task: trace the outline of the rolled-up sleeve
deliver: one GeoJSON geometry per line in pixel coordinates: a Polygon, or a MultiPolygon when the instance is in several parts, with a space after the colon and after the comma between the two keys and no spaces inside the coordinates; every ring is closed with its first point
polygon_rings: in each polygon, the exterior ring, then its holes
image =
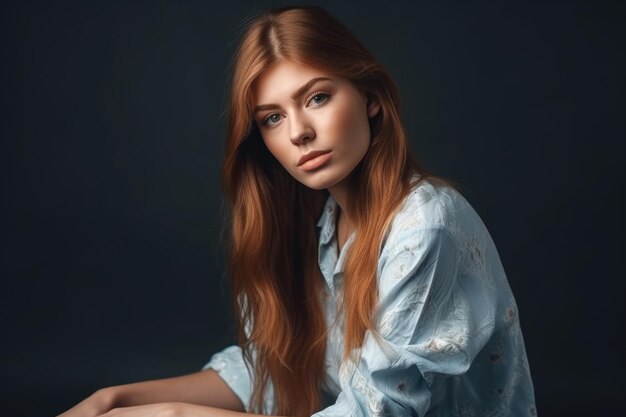
{"type": "MultiPolygon", "coordinates": [[[[247,412],[251,412],[250,405],[250,399],[252,396],[252,389],[254,385],[254,379],[251,373],[246,364],[241,347],[234,345],[228,347],[212,356],[210,361],[202,367],[203,370],[208,369],[213,369],[228,385],[242,402],[247,412]]],[[[264,413],[270,413],[274,404],[274,388],[271,381],[268,381],[266,389],[263,398],[264,413]]]]}
{"type": "Polygon", "coordinates": [[[443,377],[466,373],[476,355],[488,341],[494,330],[496,302],[493,286],[485,284],[485,280],[470,276],[461,268],[465,255],[447,227],[443,225],[434,227],[409,227],[391,234],[382,251],[378,267],[378,283],[379,299],[375,317],[375,334],[368,330],[358,354],[358,365],[350,361],[342,363],[339,374],[341,391],[335,404],[317,413],[314,417],[347,416],[424,416],[429,409],[433,398],[433,389],[443,377]]]}
{"type": "Polygon", "coordinates": [[[242,402],[246,410],[249,411],[249,402],[252,390],[252,379],[248,369],[245,363],[241,347],[234,345],[226,348],[219,352],[215,353],[207,364],[203,366],[202,370],[211,369],[217,372],[239,398],[242,402]]]}
{"type": "MultiPolygon", "coordinates": [[[[203,366],[202,370],[211,369],[215,370],[239,398],[245,407],[246,412],[251,412],[250,401],[254,384],[254,378],[251,372],[253,368],[251,364],[247,364],[240,346],[232,345],[213,355],[207,364],[203,366]]],[[[270,413],[273,408],[274,402],[274,391],[272,381],[268,380],[263,399],[264,401],[263,408],[263,412],[270,413]]],[[[252,351],[253,360],[256,352],[252,351]]]]}

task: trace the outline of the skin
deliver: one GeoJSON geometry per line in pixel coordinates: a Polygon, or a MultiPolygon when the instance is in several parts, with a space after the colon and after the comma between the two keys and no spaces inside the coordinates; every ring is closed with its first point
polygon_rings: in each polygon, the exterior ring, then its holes
{"type": "MultiPolygon", "coordinates": [[[[349,179],[354,169],[367,153],[371,139],[368,119],[379,113],[380,105],[346,79],[287,61],[282,61],[267,69],[255,83],[252,92],[256,107],[262,106],[254,115],[267,148],[287,171],[299,182],[313,189],[327,189],[341,208],[337,220],[339,250],[343,245],[350,230],[349,214],[345,211],[346,203],[350,197],[349,179]],[[300,158],[310,151],[329,151],[330,157],[316,169],[306,170],[297,164],[300,158]],[[325,78],[307,86],[300,96],[293,98],[294,93],[315,78],[325,78]]],[[[225,417],[254,416],[245,412],[242,402],[214,370],[208,370],[178,377],[110,387],[99,390],[58,417],[188,417],[225,417]]]]}
{"type": "Polygon", "coordinates": [[[350,216],[346,209],[350,197],[349,178],[354,169],[367,153],[371,140],[369,118],[374,117],[380,110],[379,103],[357,88],[347,79],[289,61],[281,61],[265,71],[256,81],[253,86],[254,117],[266,146],[272,154],[295,179],[307,187],[319,190],[326,188],[341,208],[338,219],[339,247],[343,245],[350,230],[350,216]],[[317,169],[307,170],[297,164],[300,158],[310,151],[330,151],[330,159],[317,169]],[[300,90],[300,95],[293,97],[300,90]],[[309,82],[320,79],[312,84],[309,82]]]}
{"type": "Polygon", "coordinates": [[[177,377],[135,383],[110,387],[99,390],[75,406],[58,417],[94,417],[98,416],[151,417],[225,417],[254,416],[245,413],[243,405],[237,396],[215,371],[211,370],[202,371],[177,377]]]}

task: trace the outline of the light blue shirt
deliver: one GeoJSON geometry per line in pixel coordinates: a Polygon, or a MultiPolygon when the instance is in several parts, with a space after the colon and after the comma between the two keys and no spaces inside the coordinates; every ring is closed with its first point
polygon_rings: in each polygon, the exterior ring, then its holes
{"type": "MultiPolygon", "coordinates": [[[[355,366],[353,361],[342,362],[343,342],[343,321],[335,319],[342,282],[344,259],[355,235],[351,235],[339,254],[335,230],[336,202],[329,196],[319,221],[319,264],[326,283],[326,317],[329,328],[326,359],[327,372],[326,389],[332,401],[313,417],[410,416],[536,416],[533,388],[519,320],[518,310],[495,246],[483,222],[464,197],[452,188],[422,182],[413,188],[396,215],[383,242],[377,270],[379,298],[375,319],[378,340],[368,329],[355,366]]],[[[248,409],[253,383],[238,346],[231,346],[214,355],[206,367],[216,370],[248,409]]],[[[273,408],[273,392],[271,386],[265,394],[266,413],[273,408]]]]}

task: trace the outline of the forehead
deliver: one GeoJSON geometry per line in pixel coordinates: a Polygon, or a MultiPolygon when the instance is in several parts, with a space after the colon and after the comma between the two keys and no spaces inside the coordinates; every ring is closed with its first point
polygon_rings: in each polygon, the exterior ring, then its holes
{"type": "Polygon", "coordinates": [[[329,78],[334,81],[338,81],[338,77],[305,65],[300,64],[289,61],[280,61],[267,69],[256,79],[252,86],[252,95],[254,104],[272,103],[283,100],[289,100],[292,94],[311,79],[321,77],[329,78]]]}

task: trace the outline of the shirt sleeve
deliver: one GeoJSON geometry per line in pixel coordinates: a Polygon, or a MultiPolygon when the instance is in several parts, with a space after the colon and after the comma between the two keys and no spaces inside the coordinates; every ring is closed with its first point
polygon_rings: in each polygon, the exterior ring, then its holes
{"type": "Polygon", "coordinates": [[[242,402],[246,410],[249,411],[249,405],[252,389],[252,379],[248,369],[246,366],[241,347],[234,345],[226,348],[219,352],[215,353],[207,364],[203,366],[202,370],[211,369],[217,372],[238,397],[242,402]]]}
{"type": "Polygon", "coordinates": [[[486,344],[494,330],[496,299],[493,288],[484,284],[483,280],[467,277],[460,267],[463,255],[449,230],[444,225],[429,227],[411,227],[391,233],[382,251],[378,267],[378,283],[379,299],[375,319],[376,336],[368,330],[358,354],[358,364],[347,360],[340,366],[339,377],[341,390],[335,404],[315,414],[314,417],[347,416],[357,417],[374,416],[424,416],[429,409],[440,376],[459,375],[467,371],[477,353],[486,344]]]}

